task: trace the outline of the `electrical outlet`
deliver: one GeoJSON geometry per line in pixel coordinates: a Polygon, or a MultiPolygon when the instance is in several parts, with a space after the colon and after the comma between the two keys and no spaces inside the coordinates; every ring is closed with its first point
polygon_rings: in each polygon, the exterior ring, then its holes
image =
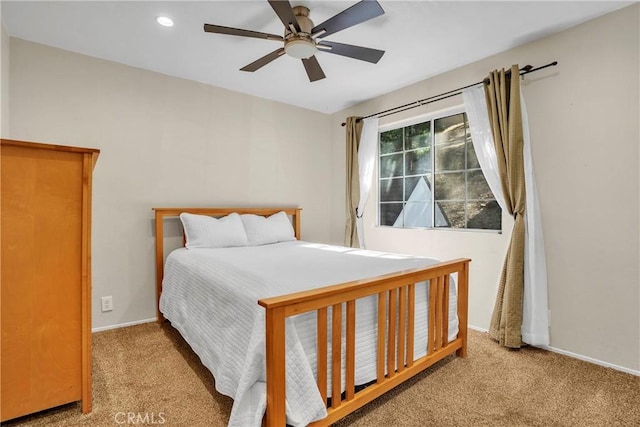
{"type": "Polygon", "coordinates": [[[112,311],[113,309],[113,301],[112,296],[106,296],[101,298],[101,308],[102,312],[112,311]]]}

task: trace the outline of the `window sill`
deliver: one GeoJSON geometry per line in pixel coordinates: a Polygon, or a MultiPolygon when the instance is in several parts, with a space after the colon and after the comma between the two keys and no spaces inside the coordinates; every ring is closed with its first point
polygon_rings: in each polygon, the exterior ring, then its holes
{"type": "Polygon", "coordinates": [[[472,233],[495,234],[503,234],[503,230],[496,230],[474,229],[451,228],[439,227],[435,228],[415,227],[398,227],[382,225],[374,225],[375,228],[389,229],[404,230],[413,230],[436,231],[455,232],[472,233]]]}

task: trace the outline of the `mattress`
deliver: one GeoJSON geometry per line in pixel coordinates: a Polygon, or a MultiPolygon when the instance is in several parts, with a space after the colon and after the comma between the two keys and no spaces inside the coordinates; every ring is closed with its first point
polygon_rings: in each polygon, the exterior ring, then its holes
{"type": "MultiPolygon", "coordinates": [[[[234,402],[229,422],[230,426],[260,426],[266,406],[265,359],[265,311],[256,302],[260,299],[436,264],[439,260],[297,241],[260,246],[208,249],[179,249],[172,252],[166,259],[160,310],[184,338],[215,378],[215,386],[218,391],[233,398],[234,402]]],[[[316,385],[316,313],[312,312],[286,318],[287,424],[301,426],[326,416],[326,409],[316,385]]],[[[364,384],[376,379],[377,295],[356,301],[356,384],[364,384]]],[[[414,358],[425,356],[427,349],[428,301],[428,285],[421,283],[416,285],[415,334],[414,358]]],[[[454,282],[450,288],[449,341],[456,338],[458,330],[456,287],[454,282]]]]}

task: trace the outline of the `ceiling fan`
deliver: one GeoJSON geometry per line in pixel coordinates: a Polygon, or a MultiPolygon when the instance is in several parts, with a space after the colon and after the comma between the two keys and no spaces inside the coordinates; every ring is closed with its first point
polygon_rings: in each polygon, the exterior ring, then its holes
{"type": "Polygon", "coordinates": [[[309,17],[309,8],[302,6],[292,7],[288,0],[267,0],[285,27],[284,36],[209,24],[204,24],[204,32],[264,39],[283,42],[283,46],[242,68],[242,71],[254,72],[285,54],[295,58],[301,59],[310,81],[316,81],[326,77],[315,55],[318,52],[325,52],[348,57],[373,63],[377,63],[385,52],[381,50],[328,41],[323,38],[335,33],[384,14],[384,10],[377,1],[369,0],[363,0],[357,3],[320,24],[315,26],[309,17]]]}

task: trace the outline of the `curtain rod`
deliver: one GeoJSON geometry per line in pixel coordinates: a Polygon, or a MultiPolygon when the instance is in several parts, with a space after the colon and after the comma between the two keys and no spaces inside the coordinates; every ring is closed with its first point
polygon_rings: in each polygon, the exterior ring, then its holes
{"type": "MultiPolygon", "coordinates": [[[[463,90],[480,84],[487,84],[489,81],[488,77],[484,80],[436,95],[386,110],[371,114],[363,117],[357,118],[357,122],[374,116],[383,117],[401,112],[410,109],[455,96],[461,94],[463,90]]],[[[536,68],[530,65],[527,65],[520,69],[519,75],[521,76],[530,73],[550,67],[558,65],[557,60],[550,63],[536,68]]],[[[505,74],[509,75],[511,70],[507,70],[505,74]]],[[[342,126],[347,125],[343,121],[342,126]]]]}

